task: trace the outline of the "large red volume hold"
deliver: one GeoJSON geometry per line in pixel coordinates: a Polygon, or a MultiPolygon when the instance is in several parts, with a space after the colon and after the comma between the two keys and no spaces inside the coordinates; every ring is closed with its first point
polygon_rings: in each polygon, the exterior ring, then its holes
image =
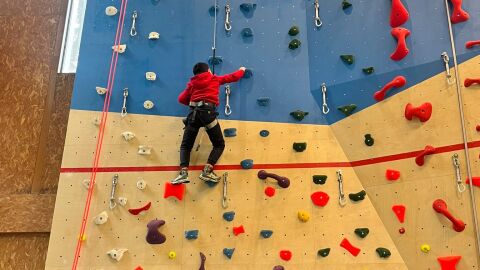
{"type": "Polygon", "coordinates": [[[406,37],[410,36],[410,32],[408,29],[399,27],[397,28],[393,28],[391,31],[392,36],[397,40],[397,46],[395,50],[391,55],[390,58],[395,61],[399,61],[403,59],[404,57],[408,55],[409,51],[409,50],[406,44],[406,37]]]}
{"type": "Polygon", "coordinates": [[[480,78],[466,78],[464,81],[464,86],[468,88],[469,87],[474,84],[480,84],[480,78]]]}
{"type": "Polygon", "coordinates": [[[350,243],[348,239],[344,238],[340,244],[340,246],[347,250],[348,251],[354,256],[356,257],[360,253],[361,249],[354,246],[350,243]]]}
{"type": "MultiPolygon", "coordinates": [[[[473,181],[472,181],[474,186],[480,187],[480,177],[472,177],[473,181]]],[[[470,184],[470,179],[467,179],[466,182],[468,184],[470,184]]]]}
{"type": "Polygon", "coordinates": [[[406,78],[402,76],[397,76],[391,81],[386,84],[381,90],[377,91],[374,95],[375,100],[380,101],[384,100],[386,94],[391,88],[396,87],[396,88],[403,87],[406,83],[406,78]]]}
{"type": "Polygon", "coordinates": [[[452,2],[453,10],[451,16],[451,21],[453,24],[463,22],[468,20],[469,18],[469,14],[465,11],[462,8],[462,4],[463,0],[450,0],[451,4],[452,2]]]}
{"type": "Polygon", "coordinates": [[[170,182],[166,182],[165,185],[164,194],[164,198],[167,198],[172,196],[176,198],[180,201],[182,201],[184,196],[186,187],[185,184],[175,185],[171,184],[170,182]]]}
{"type": "Polygon", "coordinates": [[[396,205],[392,206],[392,209],[395,214],[400,222],[400,223],[404,223],[405,217],[406,207],[403,205],[396,205]]]}
{"type": "Polygon", "coordinates": [[[480,45],[480,40],[476,40],[474,41],[470,41],[466,42],[465,46],[469,49],[477,45],[480,45]]]}
{"type": "Polygon", "coordinates": [[[432,104],[428,102],[427,102],[417,107],[415,107],[410,103],[407,104],[405,108],[405,117],[408,121],[413,119],[413,117],[417,117],[421,122],[425,122],[429,120],[431,116],[432,112],[432,104]]]}
{"type": "Polygon", "coordinates": [[[398,27],[404,24],[409,18],[409,13],[408,11],[400,0],[392,0],[392,7],[390,15],[390,24],[392,28],[398,27]]]}
{"type": "Polygon", "coordinates": [[[441,270],[456,270],[456,266],[462,257],[463,256],[449,256],[447,257],[438,257],[437,259],[441,267],[441,270]]]}
{"type": "Polygon", "coordinates": [[[453,229],[458,232],[462,232],[465,229],[466,225],[463,221],[454,217],[448,210],[447,205],[445,201],[441,199],[438,199],[434,201],[432,206],[435,211],[443,215],[451,221],[453,229]]]}

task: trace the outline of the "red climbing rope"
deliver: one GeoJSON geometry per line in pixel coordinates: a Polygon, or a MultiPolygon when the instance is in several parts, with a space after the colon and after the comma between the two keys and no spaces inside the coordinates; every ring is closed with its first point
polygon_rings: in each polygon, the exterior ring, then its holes
{"type": "Polygon", "coordinates": [[[126,9],[129,0],[122,0],[114,43],[111,60],[107,86],[107,92],[103,107],[96,147],[93,164],[91,171],[90,183],[84,209],[79,236],[72,264],[72,270],[76,270],[79,262],[80,254],[86,228],[94,188],[102,146],[110,103],[115,77],[119,51],[118,50],[123,32],[126,9]]]}

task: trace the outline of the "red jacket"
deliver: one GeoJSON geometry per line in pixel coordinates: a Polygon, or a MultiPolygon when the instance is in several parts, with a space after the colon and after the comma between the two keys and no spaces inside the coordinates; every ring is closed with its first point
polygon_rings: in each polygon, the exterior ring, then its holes
{"type": "Polygon", "coordinates": [[[195,102],[204,101],[214,103],[217,107],[219,104],[219,87],[224,84],[238,81],[242,78],[244,74],[244,70],[238,70],[238,71],[222,76],[213,75],[209,72],[205,72],[192,77],[185,90],[179,95],[178,100],[181,103],[188,106],[190,101],[195,102]]]}

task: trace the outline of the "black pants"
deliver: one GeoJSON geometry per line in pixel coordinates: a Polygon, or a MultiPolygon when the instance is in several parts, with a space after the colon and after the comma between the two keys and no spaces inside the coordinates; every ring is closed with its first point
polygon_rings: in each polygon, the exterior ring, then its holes
{"type": "MultiPolygon", "coordinates": [[[[180,164],[181,168],[189,166],[190,159],[190,155],[200,128],[205,127],[217,119],[218,114],[213,107],[204,107],[206,106],[193,109],[192,108],[186,120],[184,133],[180,149],[180,164]]],[[[218,123],[214,126],[206,130],[213,147],[208,159],[208,164],[215,165],[225,149],[225,143],[220,125],[218,123]]]]}

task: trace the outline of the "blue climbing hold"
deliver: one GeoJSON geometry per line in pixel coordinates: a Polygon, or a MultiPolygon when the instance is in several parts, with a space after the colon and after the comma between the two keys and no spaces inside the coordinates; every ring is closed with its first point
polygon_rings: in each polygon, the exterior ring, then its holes
{"type": "Polygon", "coordinates": [[[253,37],[254,33],[253,35],[253,30],[250,28],[243,28],[241,32],[242,37],[245,38],[253,37]]]}
{"type": "Polygon", "coordinates": [[[244,73],[243,78],[246,78],[247,79],[252,77],[253,75],[253,70],[248,68],[247,68],[244,73]]]}
{"type": "Polygon", "coordinates": [[[225,129],[224,130],[224,136],[227,137],[234,137],[238,134],[236,134],[237,129],[235,128],[227,128],[225,129]]]}
{"type": "Polygon", "coordinates": [[[223,249],[223,253],[227,258],[231,259],[235,250],[235,248],[229,249],[230,248],[225,248],[223,249]]]}
{"type": "Polygon", "coordinates": [[[228,221],[229,222],[233,221],[235,216],[235,212],[233,211],[229,211],[231,212],[225,212],[223,215],[224,220],[228,221]]]}
{"type": "Polygon", "coordinates": [[[193,240],[198,238],[199,231],[197,230],[192,230],[188,231],[185,231],[185,238],[189,240],[193,240]]]}
{"type": "Polygon", "coordinates": [[[216,57],[211,56],[208,61],[209,64],[213,66],[214,65],[221,65],[219,64],[223,63],[223,57],[219,56],[214,56],[216,57]]]}
{"type": "Polygon", "coordinates": [[[270,102],[270,98],[268,97],[261,97],[257,99],[257,102],[259,106],[268,106],[270,102]]]}
{"type": "Polygon", "coordinates": [[[268,130],[261,130],[260,132],[260,136],[263,137],[268,137],[270,133],[269,132],[268,130]]]}
{"type": "Polygon", "coordinates": [[[242,161],[241,162],[240,164],[243,169],[249,169],[253,168],[253,160],[251,159],[246,159],[242,161]]]}
{"type": "Polygon", "coordinates": [[[212,188],[216,186],[218,183],[218,182],[205,181],[205,183],[208,187],[212,188]]]}
{"type": "Polygon", "coordinates": [[[272,236],[273,232],[272,230],[262,230],[261,232],[260,230],[260,234],[263,238],[267,239],[265,238],[270,238],[272,236]]]}

